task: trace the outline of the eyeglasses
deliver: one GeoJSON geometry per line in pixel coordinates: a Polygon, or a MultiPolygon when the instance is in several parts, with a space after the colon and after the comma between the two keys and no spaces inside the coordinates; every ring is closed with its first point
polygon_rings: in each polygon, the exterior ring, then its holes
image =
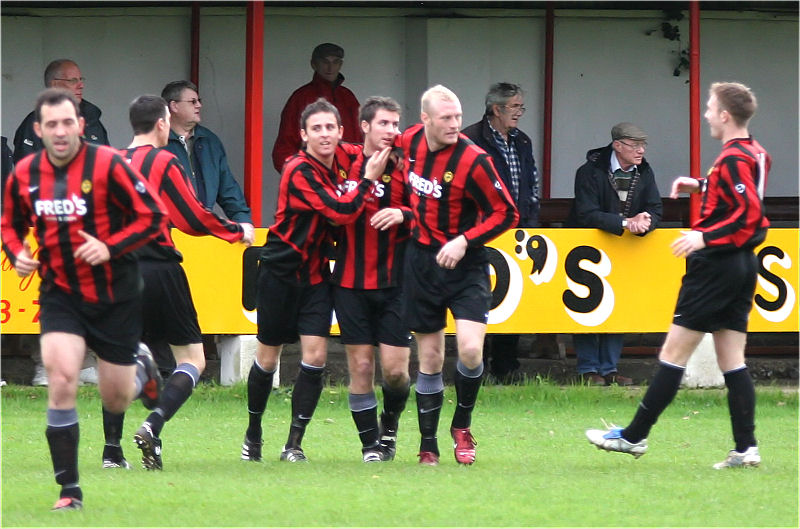
{"type": "Polygon", "coordinates": [[[87,78],[83,77],[78,78],[75,77],[71,78],[54,78],[54,80],[63,81],[72,84],[85,83],[86,79],[87,78]]]}
{"type": "Polygon", "coordinates": [[[626,142],[621,140],[616,140],[618,141],[624,145],[632,149],[633,150],[641,150],[646,151],[648,146],[648,142],[637,142],[633,144],[630,144],[626,142]]]}
{"type": "Polygon", "coordinates": [[[181,102],[187,102],[193,105],[194,106],[198,104],[202,104],[202,99],[200,98],[192,98],[194,99],[186,100],[176,100],[174,101],[181,102]]]}
{"type": "Polygon", "coordinates": [[[515,113],[524,114],[527,109],[523,106],[521,105],[503,105],[503,107],[509,110],[513,113],[515,113]]]}

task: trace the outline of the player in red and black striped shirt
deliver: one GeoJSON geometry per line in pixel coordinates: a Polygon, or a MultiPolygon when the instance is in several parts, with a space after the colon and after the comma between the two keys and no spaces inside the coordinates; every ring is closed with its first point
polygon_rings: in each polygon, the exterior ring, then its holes
{"type": "Polygon", "coordinates": [[[705,334],[712,333],[718,364],[723,373],[728,392],[728,401],[735,446],[724,461],[713,465],[715,469],[759,465],[761,460],[755,436],[755,392],[744,357],[748,319],[751,312],[758,270],[754,248],[765,240],[769,222],[764,213],[763,198],[771,157],[749,133],[748,125],[757,108],[756,97],[748,87],[739,83],[715,83],[711,85],[705,115],[712,137],[721,141],[723,148],[706,178],[678,177],[672,184],[671,198],[677,198],[680,192],[702,192],[701,214],[688,232],[671,244],[675,256],[687,258],[687,270],[683,278],[672,323],[659,356],[660,366],[629,427],[609,430],[588,430],[586,434],[592,443],[605,450],[630,453],[638,457],[646,452],[649,431],[677,393],[688,361],[705,334]]]}
{"type": "Polygon", "coordinates": [[[105,408],[115,413],[123,412],[138,393],[149,406],[158,398],[157,368],[150,355],[137,355],[141,329],[141,302],[139,265],[130,253],[161,233],[167,221],[163,204],[137,171],[128,166],[116,150],[81,142],[84,120],[79,114],[77,101],[68,92],[49,88],[37,98],[34,129],[46,148],[21,160],[9,178],[4,193],[2,223],[3,249],[20,275],[29,275],[38,268],[42,280],[39,292],[42,360],[48,373],[47,437],[57,483],[61,485],[60,498],[53,510],[81,509],[83,496],[78,481],[77,452],[79,433],[76,399],[78,376],[88,344],[98,355],[99,391],[105,408]],[[39,247],[36,258],[24,238],[32,225],[39,247]]]}
{"type": "MultiPolygon", "coordinates": [[[[349,376],[349,405],[362,445],[362,455],[365,462],[390,460],[394,457],[398,423],[409,394],[409,378],[410,336],[402,314],[400,282],[408,229],[405,224],[412,220],[403,173],[390,160],[380,179],[374,182],[362,213],[353,221],[341,227],[337,240],[336,259],[332,279],[334,286],[334,304],[348,360],[349,376]],[[375,360],[374,346],[379,345],[383,383],[384,408],[378,425],[377,400],[374,390],[375,360]]],[[[363,149],[358,148],[352,159],[348,179],[339,185],[344,193],[355,187],[363,179],[368,160],[383,149],[392,146],[398,134],[401,107],[395,100],[387,97],[369,97],[361,107],[360,122],[364,137],[363,149]]]]}
{"type": "Polygon", "coordinates": [[[248,400],[249,424],[242,447],[242,460],[261,461],[261,420],[272,385],[272,380],[283,345],[301,339],[302,361],[292,395],[292,420],[288,439],[281,455],[281,460],[293,462],[306,460],[300,445],[305,429],[315,410],[322,387],[322,373],[326,360],[333,304],[328,280],[330,276],[329,257],[332,247],[334,224],[346,223],[357,217],[364,205],[364,200],[388,159],[389,148],[370,159],[364,179],[352,191],[340,196],[337,185],[347,177],[346,169],[339,166],[335,155],[342,132],[340,117],[335,107],[322,98],[306,107],[301,117],[301,136],[307,147],[287,160],[282,171],[275,222],[270,228],[260,259],[257,289],[258,328],[256,357],[248,378],[248,400]]]}
{"type": "Polygon", "coordinates": [[[422,436],[419,455],[421,464],[438,465],[439,453],[436,434],[443,397],[444,330],[447,308],[453,313],[459,347],[455,384],[458,402],[451,426],[451,433],[455,442],[455,458],[461,464],[472,464],[475,459],[475,443],[470,430],[471,415],[480,386],[483,369],[482,350],[491,298],[487,256],[483,245],[517,223],[518,215],[514,203],[496,172],[489,156],[460,133],[462,114],[460,102],[454,93],[440,84],[424,92],[421,102],[422,125],[415,125],[402,134],[401,143],[406,159],[407,183],[411,192],[411,205],[414,221],[405,267],[404,289],[407,324],[416,334],[420,367],[416,386],[419,423],[422,436]]]}
{"type": "MultiPolygon", "coordinates": [[[[137,252],[144,281],[143,320],[143,342],[168,342],[177,365],[166,381],[157,405],[136,433],[134,439],[141,450],[143,467],[149,470],[162,470],[160,433],[166,421],[170,419],[190,396],[205,366],[201,332],[187,277],[181,265],[182,256],[175,246],[169,229],[172,225],[185,233],[196,236],[214,236],[231,243],[241,241],[249,246],[253,240],[254,228],[248,223],[238,224],[217,216],[199,201],[193,187],[173,154],[161,148],[167,144],[170,128],[170,115],[166,101],[156,95],[143,95],[131,103],[128,113],[135,137],[124,155],[129,164],[141,173],[159,195],[167,209],[170,223],[160,234],[137,252]]],[[[124,414],[114,415],[104,411],[104,426],[107,447],[104,451],[104,466],[125,466],[119,445],[124,419],[124,414]]]]}

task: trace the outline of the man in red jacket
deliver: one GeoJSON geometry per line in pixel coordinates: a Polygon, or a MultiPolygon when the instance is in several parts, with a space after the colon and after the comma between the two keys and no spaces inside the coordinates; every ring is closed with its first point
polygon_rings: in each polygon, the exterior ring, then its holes
{"type": "Polygon", "coordinates": [[[282,112],[278,134],[272,152],[273,163],[276,170],[281,173],[285,160],[297,152],[302,146],[300,135],[300,116],[304,109],[319,98],[323,98],[334,105],[340,113],[343,130],[342,142],[359,143],[363,140],[358,120],[359,102],[353,93],[343,85],[344,77],[340,72],[343,63],[344,51],[340,46],[332,43],[323,43],[314,48],[311,59],[311,67],[315,71],[312,81],[295,90],[288,100],[282,112]]]}

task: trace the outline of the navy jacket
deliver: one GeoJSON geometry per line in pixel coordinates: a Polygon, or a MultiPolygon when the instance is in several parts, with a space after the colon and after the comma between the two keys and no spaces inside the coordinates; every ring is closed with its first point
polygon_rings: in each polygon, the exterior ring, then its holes
{"type": "MultiPolygon", "coordinates": [[[[525,133],[518,129],[518,133],[513,140],[520,160],[521,167],[519,187],[519,195],[516,204],[520,217],[517,227],[538,227],[540,204],[536,187],[538,175],[532,151],[532,144],[530,139],[525,133]]],[[[509,168],[503,155],[498,148],[493,137],[489,124],[488,117],[484,116],[482,120],[469,126],[462,131],[467,137],[489,154],[500,177],[511,195],[511,177],[509,168]]]]}
{"type": "MultiPolygon", "coordinates": [[[[35,118],[33,110],[22,122],[16,130],[14,138],[14,162],[16,163],[29,154],[37,152],[43,148],[42,140],[34,133],[33,125],[35,118]]],[[[107,132],[100,120],[102,112],[97,106],[83,99],[79,106],[80,112],[85,121],[84,138],[91,143],[105,145],[110,145],[107,132]]]]}
{"type": "MultiPolygon", "coordinates": [[[[565,227],[597,228],[620,236],[625,231],[622,227],[622,211],[619,196],[609,179],[612,148],[610,144],[605,147],[594,149],[587,152],[587,161],[576,172],[574,188],[575,197],[565,227]]],[[[638,181],[633,185],[630,210],[627,217],[632,217],[641,212],[647,211],[651,216],[651,224],[648,232],[656,228],[662,217],[662,201],[655,180],[654,173],[645,158],[637,167],[638,181]]]]}
{"type": "Polygon", "coordinates": [[[174,131],[170,130],[168,145],[164,148],[173,153],[178,159],[196,191],[199,199],[208,209],[212,209],[217,202],[228,218],[237,223],[252,223],[250,209],[247,204],[242,190],[229,167],[224,147],[218,137],[206,127],[197,124],[194,130],[194,146],[195,158],[198,162],[196,177],[192,175],[188,154],[180,138],[174,131]],[[198,182],[202,182],[202,190],[199,186],[198,182]]]}

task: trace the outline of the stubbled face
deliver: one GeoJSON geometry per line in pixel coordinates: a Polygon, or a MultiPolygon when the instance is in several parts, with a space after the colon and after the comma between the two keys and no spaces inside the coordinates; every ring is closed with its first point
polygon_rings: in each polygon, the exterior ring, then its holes
{"type": "Polygon", "coordinates": [[[421,118],[425,128],[426,138],[431,150],[439,150],[453,144],[457,143],[462,122],[462,112],[460,102],[435,98],[430,102],[428,112],[422,111],[421,118]]]}
{"type": "Polygon", "coordinates": [[[34,124],[34,131],[41,138],[49,158],[53,164],[60,167],[69,163],[77,154],[81,146],[81,138],[84,126],[84,119],[77,116],[76,109],[70,101],[64,101],[55,105],[42,105],[41,110],[41,121],[34,124]]]}
{"type": "Polygon", "coordinates": [[[323,160],[333,157],[336,148],[341,138],[343,129],[338,123],[335,114],[328,112],[321,112],[310,115],[306,121],[305,127],[300,132],[302,140],[306,143],[306,148],[309,153],[316,158],[323,160]]]}
{"type": "Polygon", "coordinates": [[[723,127],[725,122],[723,116],[724,110],[719,109],[719,102],[715,94],[712,94],[707,101],[707,109],[704,115],[705,118],[708,123],[711,137],[715,139],[721,139],[723,134],[723,127]]]}
{"type": "Polygon", "coordinates": [[[197,124],[201,122],[201,117],[200,113],[202,106],[197,92],[189,88],[184,88],[178,101],[173,101],[171,106],[173,117],[173,121],[185,124],[197,124]]]}
{"type": "Polygon", "coordinates": [[[361,125],[364,136],[364,151],[369,155],[392,145],[396,137],[399,133],[399,125],[400,117],[399,113],[379,108],[371,122],[362,121],[361,125]]]}
{"type": "Polygon", "coordinates": [[[61,88],[71,92],[81,104],[82,100],[82,95],[84,87],[84,82],[81,80],[82,76],[81,72],[77,65],[73,63],[63,63],[60,71],[56,77],[58,79],[51,81],[51,86],[55,88],[61,88]]]}
{"type": "Polygon", "coordinates": [[[336,81],[342,67],[343,59],[336,56],[328,56],[326,57],[312,60],[311,63],[313,70],[327,81],[332,83],[336,81]]]}

